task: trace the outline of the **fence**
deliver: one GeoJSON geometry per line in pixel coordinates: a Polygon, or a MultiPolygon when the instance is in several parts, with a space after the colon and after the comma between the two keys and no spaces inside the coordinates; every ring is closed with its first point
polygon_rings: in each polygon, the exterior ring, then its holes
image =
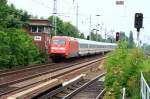
{"type": "Polygon", "coordinates": [[[145,79],[144,78],[142,71],[141,74],[141,95],[142,99],[150,99],[150,88],[147,83],[145,79]]]}

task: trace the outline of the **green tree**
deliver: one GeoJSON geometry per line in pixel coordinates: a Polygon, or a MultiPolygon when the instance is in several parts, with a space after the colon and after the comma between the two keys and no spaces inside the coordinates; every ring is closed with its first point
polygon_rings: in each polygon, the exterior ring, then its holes
{"type": "Polygon", "coordinates": [[[16,7],[12,4],[11,5],[7,5],[7,1],[5,0],[1,0],[0,5],[0,21],[1,27],[8,28],[15,28],[13,27],[17,28],[21,28],[27,24],[27,21],[29,21],[29,18],[32,16],[30,15],[25,11],[14,8],[16,7]]]}
{"type": "Polygon", "coordinates": [[[64,32],[67,33],[68,36],[74,37],[78,38],[79,37],[79,33],[78,29],[69,22],[64,22],[64,32]]]}
{"type": "Polygon", "coordinates": [[[116,42],[114,37],[110,36],[112,37],[108,37],[106,40],[106,42],[111,43],[115,43],[116,42]]]}
{"type": "Polygon", "coordinates": [[[134,44],[133,33],[131,30],[130,33],[128,43],[128,47],[130,48],[134,48],[134,44]]]}
{"type": "Polygon", "coordinates": [[[0,3],[0,26],[2,27],[6,24],[6,20],[8,15],[7,11],[8,13],[8,9],[7,2],[6,0],[1,0],[0,3]]]}
{"type": "MultiPolygon", "coordinates": [[[[63,20],[61,20],[58,16],[57,18],[57,33],[55,34],[60,35],[68,35],[64,32],[65,28],[64,30],[64,24],[63,20]]],[[[51,22],[52,22],[52,21],[51,20],[51,22]]]]}
{"type": "Polygon", "coordinates": [[[97,34],[96,38],[97,36],[97,41],[101,42],[102,40],[102,36],[100,34],[97,34]]]}
{"type": "Polygon", "coordinates": [[[124,34],[126,33],[122,31],[120,31],[120,40],[122,41],[126,41],[124,40],[128,41],[128,37],[124,34]]]}
{"type": "Polygon", "coordinates": [[[96,41],[101,41],[102,39],[101,35],[93,32],[91,34],[91,40],[96,41]]]}
{"type": "Polygon", "coordinates": [[[24,65],[22,66],[28,65],[34,63],[39,63],[43,61],[45,59],[42,57],[40,57],[41,55],[38,50],[32,42],[33,40],[26,32],[22,30],[23,27],[27,25],[31,16],[32,15],[29,15],[27,11],[20,10],[16,8],[15,7],[13,4],[9,5],[7,4],[7,0],[1,0],[0,3],[0,68],[12,68],[14,67],[24,65]]]}
{"type": "Polygon", "coordinates": [[[88,34],[87,39],[87,40],[91,39],[91,40],[100,42],[104,42],[105,41],[102,37],[101,34],[96,34],[98,33],[91,32],[91,33],[90,37],[88,34]]]}
{"type": "Polygon", "coordinates": [[[85,39],[84,33],[81,33],[80,36],[81,39],[85,39]]]}
{"type": "MultiPolygon", "coordinates": [[[[56,32],[57,35],[70,36],[75,37],[79,37],[79,33],[78,29],[69,22],[65,22],[58,17],[57,18],[57,32],[56,30],[57,34],[56,32]]],[[[52,22],[53,20],[53,16],[51,16],[47,19],[52,22]]],[[[52,31],[52,35],[54,35],[54,31],[52,31]]]]}
{"type": "Polygon", "coordinates": [[[4,29],[0,31],[0,47],[1,45],[0,50],[0,67],[7,68],[11,68],[22,65],[25,66],[33,63],[40,62],[39,60],[38,62],[38,60],[40,54],[36,47],[35,46],[34,44],[33,46],[32,39],[25,31],[21,30],[19,30],[14,28],[12,29],[4,29]]]}
{"type": "Polygon", "coordinates": [[[94,32],[91,32],[91,40],[96,41],[96,36],[94,32]]]}

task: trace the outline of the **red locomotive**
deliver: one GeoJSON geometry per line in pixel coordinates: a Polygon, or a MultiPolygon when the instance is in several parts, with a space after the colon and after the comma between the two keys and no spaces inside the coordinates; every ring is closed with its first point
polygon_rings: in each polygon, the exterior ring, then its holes
{"type": "Polygon", "coordinates": [[[57,61],[55,60],[60,60],[61,58],[65,58],[76,57],[78,54],[78,44],[77,40],[71,37],[63,36],[56,36],[52,37],[52,38],[49,50],[48,54],[49,53],[50,55],[52,59],[52,60],[57,61]]]}
{"type": "Polygon", "coordinates": [[[60,59],[67,58],[82,56],[90,54],[95,54],[99,53],[106,52],[110,51],[117,47],[117,44],[113,43],[109,43],[99,42],[87,40],[81,39],[65,36],[55,36],[53,37],[52,37],[48,52],[53,61],[59,61],[60,59]]]}

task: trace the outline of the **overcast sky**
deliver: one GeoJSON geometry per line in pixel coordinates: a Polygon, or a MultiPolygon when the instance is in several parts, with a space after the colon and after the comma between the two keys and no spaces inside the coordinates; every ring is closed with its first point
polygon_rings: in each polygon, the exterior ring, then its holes
{"type": "MultiPolygon", "coordinates": [[[[117,5],[115,4],[116,0],[76,0],[73,4],[73,0],[57,0],[57,8],[58,16],[62,19],[66,21],[70,21],[72,24],[76,25],[76,12],[77,2],[79,6],[79,21],[78,19],[79,26],[79,30],[87,35],[89,34],[89,20],[91,15],[92,28],[96,28],[96,24],[100,24],[101,25],[97,28],[103,27],[102,28],[99,32],[100,34],[104,35],[105,30],[109,35],[111,30],[115,30],[114,31],[113,35],[115,36],[115,32],[120,31],[125,31],[127,36],[128,36],[130,31],[132,30],[134,34],[134,39],[136,39],[136,29],[134,29],[134,14],[138,12],[139,13],[143,13],[144,17],[144,25],[143,23],[144,29],[141,30],[140,39],[144,42],[150,43],[150,28],[149,30],[150,24],[150,14],[149,10],[150,8],[149,3],[150,5],[150,0],[124,0],[124,5],[117,5]],[[101,16],[96,16],[96,15],[100,15],[101,16]]],[[[36,16],[41,17],[47,18],[48,16],[52,15],[53,9],[53,0],[8,0],[8,4],[13,3],[17,8],[22,9],[27,11],[31,14],[36,16]]]]}

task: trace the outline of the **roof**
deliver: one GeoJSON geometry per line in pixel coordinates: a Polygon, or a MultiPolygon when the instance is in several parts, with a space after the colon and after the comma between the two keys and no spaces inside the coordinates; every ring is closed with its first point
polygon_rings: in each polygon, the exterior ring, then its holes
{"type": "Polygon", "coordinates": [[[100,42],[88,40],[77,38],[66,36],[53,36],[53,38],[57,38],[68,39],[72,39],[76,40],[81,44],[91,44],[104,45],[113,45],[117,46],[117,44],[116,43],[112,43],[100,42]]]}
{"type": "Polygon", "coordinates": [[[88,41],[88,44],[92,44],[103,45],[118,45],[116,43],[112,43],[100,42],[88,40],[83,39],[75,38],[79,43],[83,44],[87,44],[88,41]]]}
{"type": "Polygon", "coordinates": [[[30,19],[30,21],[29,25],[34,26],[47,26],[52,27],[52,23],[48,20],[44,19],[30,19]]]}

